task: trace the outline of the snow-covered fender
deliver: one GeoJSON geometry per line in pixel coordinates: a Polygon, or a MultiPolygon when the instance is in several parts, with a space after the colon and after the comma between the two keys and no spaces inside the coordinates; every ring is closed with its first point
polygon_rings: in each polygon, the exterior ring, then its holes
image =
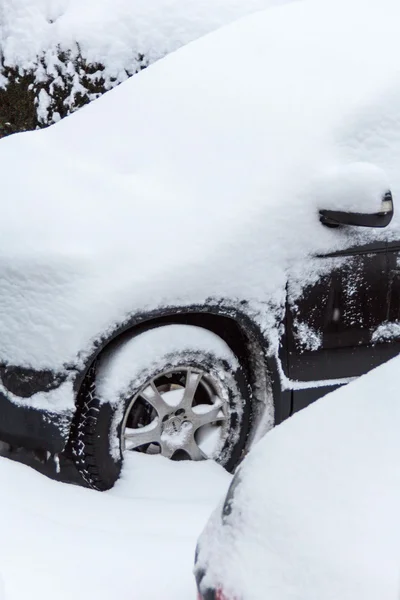
{"type": "Polygon", "coordinates": [[[276,358],[268,353],[268,342],[256,320],[247,309],[247,302],[242,301],[236,305],[224,302],[211,300],[203,304],[184,306],[167,306],[147,312],[137,313],[115,328],[109,335],[99,338],[84,362],[84,366],[78,370],[74,382],[77,403],[82,402],[81,393],[86,375],[102,351],[125,335],[136,335],[147,329],[173,323],[182,323],[200,326],[212,331],[221,337],[232,349],[246,370],[252,390],[253,404],[253,426],[249,444],[254,436],[258,437],[260,428],[262,432],[285,419],[290,414],[290,394],[281,390],[279,371],[276,358]]]}
{"type": "Polygon", "coordinates": [[[79,356],[76,365],[66,365],[64,372],[56,373],[49,370],[36,371],[15,366],[0,367],[0,439],[11,444],[34,450],[41,448],[53,454],[61,453],[67,445],[74,413],[74,406],[82,400],[86,374],[104,349],[125,335],[135,335],[146,329],[172,323],[184,323],[197,325],[209,329],[224,339],[236,354],[246,370],[252,390],[253,402],[253,434],[248,442],[288,416],[290,409],[290,399],[287,393],[281,390],[278,368],[274,357],[268,355],[268,343],[258,324],[247,309],[247,303],[243,301],[234,306],[220,301],[210,301],[201,305],[179,306],[168,306],[141,313],[136,313],[112,329],[109,333],[98,338],[83,358],[79,356]]]}

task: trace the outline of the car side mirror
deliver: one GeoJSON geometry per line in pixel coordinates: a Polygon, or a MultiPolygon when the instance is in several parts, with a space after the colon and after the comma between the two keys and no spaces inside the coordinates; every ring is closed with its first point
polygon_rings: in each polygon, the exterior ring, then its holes
{"type": "Polygon", "coordinates": [[[320,222],[327,227],[338,227],[341,225],[345,225],[378,228],[386,227],[391,221],[394,213],[393,202],[391,191],[387,191],[384,195],[381,202],[381,206],[378,212],[372,213],[349,212],[337,210],[327,210],[323,209],[319,211],[320,218],[320,222]]]}

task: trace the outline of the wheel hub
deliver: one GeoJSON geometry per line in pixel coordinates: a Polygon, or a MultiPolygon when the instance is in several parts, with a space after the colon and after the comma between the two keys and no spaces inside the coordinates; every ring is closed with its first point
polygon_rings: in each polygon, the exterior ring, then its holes
{"type": "Polygon", "coordinates": [[[161,427],[161,441],[168,449],[168,453],[174,452],[174,451],[179,449],[184,450],[191,440],[193,432],[193,425],[190,420],[187,419],[184,413],[182,414],[173,414],[169,417],[165,417],[161,427]]]}
{"type": "Polygon", "coordinates": [[[168,434],[166,435],[172,436],[181,432],[183,424],[187,422],[184,416],[172,415],[163,423],[162,428],[163,433],[168,434]]]}

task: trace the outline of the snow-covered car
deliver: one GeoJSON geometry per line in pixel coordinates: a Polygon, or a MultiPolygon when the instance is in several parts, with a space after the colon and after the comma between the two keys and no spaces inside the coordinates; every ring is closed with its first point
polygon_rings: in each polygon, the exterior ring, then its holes
{"type": "Polygon", "coordinates": [[[225,498],[212,515],[201,536],[197,547],[195,572],[199,590],[199,600],[322,600],[394,600],[399,597],[400,518],[398,509],[400,501],[400,441],[398,433],[400,424],[400,405],[398,398],[400,379],[400,357],[396,357],[343,388],[328,395],[268,433],[251,451],[236,472],[225,498]]]}
{"type": "Polygon", "coordinates": [[[300,408],[398,353],[400,336],[400,228],[392,204],[400,194],[400,139],[397,19],[400,13],[397,0],[303,0],[258,13],[207,36],[166,57],[85,108],[46,130],[14,135],[0,141],[2,216],[0,220],[0,440],[13,446],[38,451],[56,470],[61,454],[72,458],[85,482],[98,490],[111,487],[119,475],[124,451],[136,450],[177,459],[213,458],[231,471],[254,441],[300,408]]]}

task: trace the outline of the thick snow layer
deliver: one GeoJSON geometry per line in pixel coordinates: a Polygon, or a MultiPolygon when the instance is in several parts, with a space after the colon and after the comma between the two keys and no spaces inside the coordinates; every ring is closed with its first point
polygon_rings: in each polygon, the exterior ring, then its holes
{"type": "Polygon", "coordinates": [[[383,170],[373,164],[361,163],[352,163],[332,168],[323,173],[316,179],[314,188],[311,193],[322,207],[327,206],[333,206],[339,210],[367,213],[378,212],[377,198],[383,198],[385,194],[390,188],[391,183],[386,174],[383,170]]]}
{"type": "Polygon", "coordinates": [[[400,338],[400,322],[387,322],[378,327],[373,333],[372,338],[372,342],[379,342],[385,340],[391,340],[400,338]]]}
{"type": "MultiPolygon", "coordinates": [[[[64,412],[67,420],[75,409],[73,383],[67,380],[58,387],[52,390],[45,392],[37,392],[29,398],[29,405],[34,408],[51,412],[64,412]]],[[[0,382],[0,393],[2,393],[12,402],[21,406],[25,406],[25,400],[7,390],[4,385],[0,382]]]]}
{"type": "Polygon", "coordinates": [[[192,572],[196,540],[214,504],[225,492],[231,476],[213,462],[198,463],[172,462],[163,458],[135,454],[127,457],[121,479],[112,491],[101,493],[51,481],[25,466],[0,458],[0,572],[4,587],[4,599],[0,588],[0,600],[71,600],[107,600],[111,598],[153,600],[185,600],[196,597],[195,584],[192,572]]]}
{"type": "Polygon", "coordinates": [[[169,356],[172,364],[177,347],[189,356],[198,353],[225,360],[235,371],[238,365],[237,360],[228,346],[223,340],[208,330],[203,328],[185,325],[170,325],[163,327],[152,329],[121,343],[117,349],[113,348],[102,356],[98,369],[98,377],[96,381],[96,391],[101,399],[112,404],[122,397],[126,397],[130,387],[137,382],[133,381],[134,374],[138,379],[146,371],[156,370],[161,365],[165,368],[165,359],[169,356]]]}
{"type": "Polygon", "coordinates": [[[205,585],[222,584],[228,597],[252,600],[366,600],[398,600],[400,592],[400,466],[400,404],[398,400],[400,381],[400,356],[356,381],[316,402],[267,434],[255,447],[240,468],[240,482],[234,491],[232,511],[222,525],[221,506],[216,510],[201,539],[200,565],[208,564],[205,585]]]}
{"type": "MultiPolygon", "coordinates": [[[[129,75],[185,44],[221,26],[247,14],[278,4],[282,4],[291,0],[153,0],[38,0],[0,0],[0,54],[4,67],[15,67],[21,75],[27,72],[33,72],[35,85],[51,77],[53,82],[49,94],[42,88],[37,99],[37,110],[39,121],[47,123],[54,90],[58,87],[63,87],[63,81],[67,77],[72,79],[72,88],[67,103],[73,105],[76,94],[86,93],[94,97],[85,86],[85,79],[95,81],[99,78],[104,79],[104,89],[109,89],[126,80],[129,75]],[[93,67],[93,73],[82,76],[78,57],[93,67]]],[[[0,65],[0,85],[7,86],[7,81],[2,74],[0,65]]],[[[53,118],[57,119],[57,111],[53,118]]]]}
{"type": "Polygon", "coordinates": [[[283,307],[287,278],[294,267],[300,282],[316,276],[307,256],[378,239],[393,239],[400,235],[398,216],[386,230],[326,229],[318,221],[318,209],[349,206],[371,211],[375,195],[378,210],[382,190],[389,184],[395,201],[400,197],[400,130],[398,60],[400,44],[397,28],[400,11],[398,0],[303,0],[257,13],[209,35],[164,58],[82,110],[46,130],[11,136],[0,141],[1,196],[4,206],[0,223],[0,361],[29,366],[61,369],[64,364],[81,364],[96,340],[137,311],[224,298],[232,305],[248,299],[247,308],[276,345],[275,325],[283,307]],[[323,178],[332,184],[337,176],[338,198],[315,193],[323,178]]]}

